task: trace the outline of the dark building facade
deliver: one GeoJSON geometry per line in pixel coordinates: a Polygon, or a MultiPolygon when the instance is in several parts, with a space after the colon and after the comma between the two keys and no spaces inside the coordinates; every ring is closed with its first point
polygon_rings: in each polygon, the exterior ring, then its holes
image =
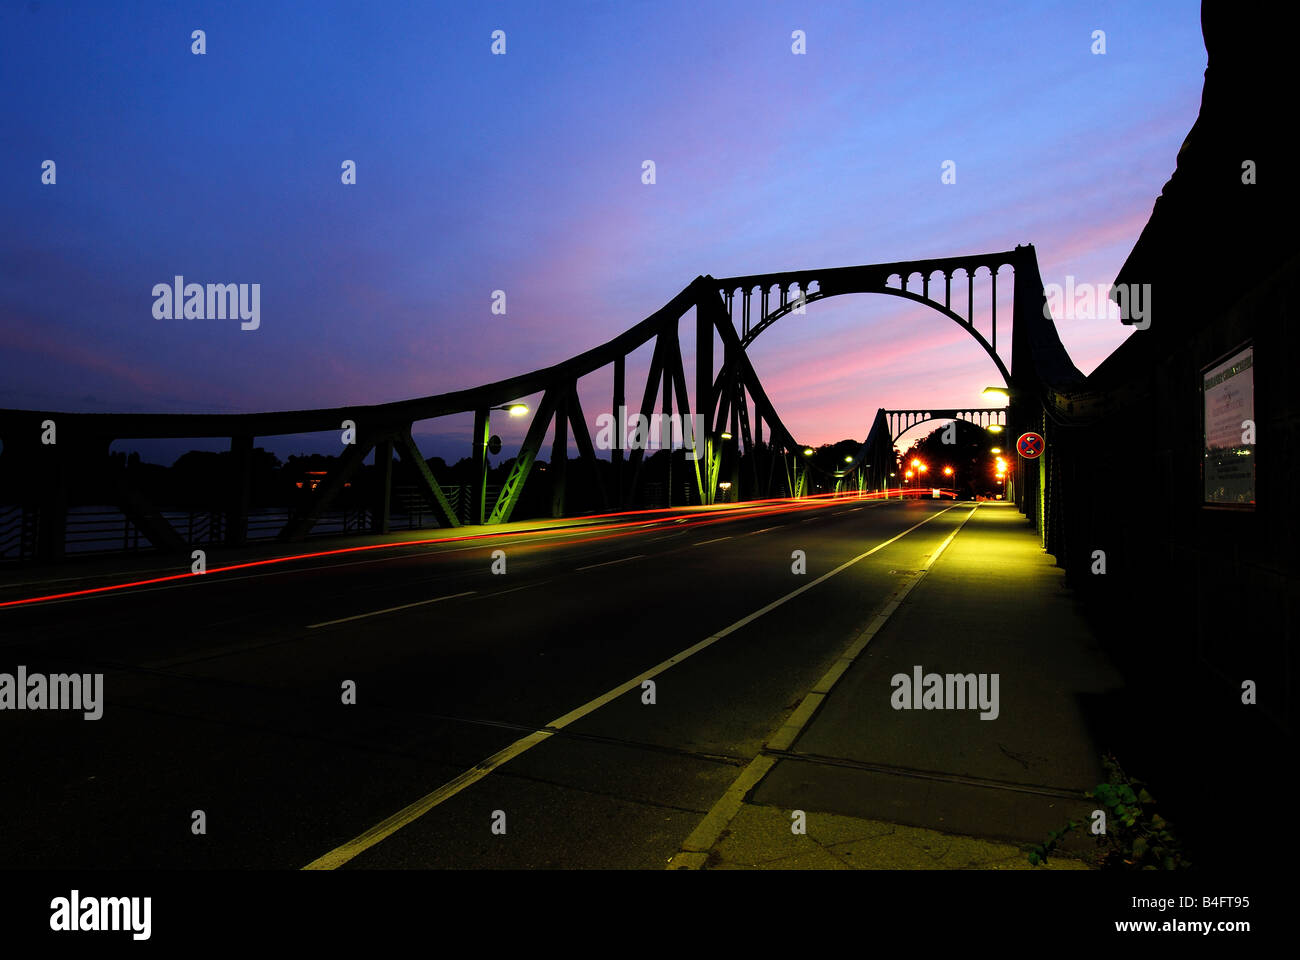
{"type": "Polygon", "coordinates": [[[1082,383],[1045,390],[1040,419],[1049,447],[1042,472],[1022,469],[1026,513],[1037,521],[1047,549],[1059,560],[1101,637],[1129,673],[1129,688],[1113,714],[1144,747],[1146,768],[1189,799],[1188,816],[1213,823],[1215,813],[1274,794],[1277,764],[1288,766],[1295,720],[1297,619],[1300,614],[1298,448],[1300,236],[1297,232],[1297,180],[1289,148],[1297,84],[1284,46],[1296,36],[1296,15],[1266,5],[1206,3],[1201,17],[1208,58],[1201,110],[1146,226],[1114,283],[1149,290],[1149,322],[1127,315],[1136,332],[1082,383]],[[1242,703],[1246,685],[1254,683],[1256,704],[1242,703]]]}

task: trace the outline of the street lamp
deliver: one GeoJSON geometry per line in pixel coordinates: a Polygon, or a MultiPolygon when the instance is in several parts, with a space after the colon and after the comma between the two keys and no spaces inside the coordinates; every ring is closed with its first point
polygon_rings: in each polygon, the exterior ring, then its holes
{"type": "Polygon", "coordinates": [[[999,399],[1005,402],[1009,401],[1010,397],[1010,391],[1005,387],[990,386],[985,388],[982,392],[982,396],[994,399],[999,399]]]}
{"type": "Polygon", "coordinates": [[[530,412],[529,406],[521,402],[479,409],[475,414],[474,445],[474,454],[478,467],[479,486],[478,497],[478,524],[484,524],[486,517],[486,484],[488,464],[487,457],[489,453],[494,455],[500,451],[501,445],[500,439],[490,435],[490,412],[495,410],[505,412],[512,418],[522,417],[530,412]]]}

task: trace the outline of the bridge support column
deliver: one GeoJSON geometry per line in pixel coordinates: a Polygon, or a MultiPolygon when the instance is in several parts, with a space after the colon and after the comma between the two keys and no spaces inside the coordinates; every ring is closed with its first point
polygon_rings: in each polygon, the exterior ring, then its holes
{"type": "Polygon", "coordinates": [[[560,397],[555,408],[555,422],[551,461],[548,470],[551,477],[552,492],[551,501],[551,516],[555,518],[563,516],[566,497],[566,471],[567,465],[569,396],[566,392],[560,397]]]}
{"type": "Polygon", "coordinates": [[[389,533],[391,524],[391,509],[393,442],[391,436],[386,436],[375,443],[375,486],[373,504],[372,530],[377,533],[389,533]]]}
{"type": "Polygon", "coordinates": [[[611,455],[614,489],[614,504],[616,508],[622,508],[625,496],[623,471],[624,457],[623,448],[626,426],[624,417],[626,405],[625,390],[625,372],[626,360],[625,356],[619,356],[614,363],[613,410],[616,419],[614,445],[611,455]]]}
{"type": "Polygon", "coordinates": [[[229,546],[243,545],[247,539],[248,519],[251,497],[251,464],[254,438],[250,435],[242,435],[231,438],[230,457],[230,500],[227,507],[226,518],[225,543],[229,546]]]}
{"type": "MultiPolygon", "coordinates": [[[[673,381],[670,355],[665,360],[662,373],[662,397],[661,404],[662,416],[661,423],[660,448],[666,451],[666,475],[665,484],[666,506],[671,507],[673,503],[673,457],[671,420],[673,403],[672,397],[673,381]]],[[[676,344],[674,332],[673,344],[676,344]]]]}
{"type": "Polygon", "coordinates": [[[484,407],[475,411],[473,433],[473,461],[475,469],[476,509],[471,515],[471,522],[481,525],[486,521],[487,453],[490,425],[489,411],[484,407]]]}
{"type": "MultiPolygon", "coordinates": [[[[696,443],[704,446],[697,454],[703,459],[704,477],[701,482],[700,497],[703,506],[714,503],[714,472],[712,467],[715,442],[711,431],[713,415],[712,401],[714,328],[712,319],[704,304],[700,301],[696,306],[696,361],[695,410],[703,430],[702,435],[696,438],[696,443]]],[[[727,296],[729,312],[731,295],[727,296]]],[[[696,460],[698,470],[701,460],[696,460]]]]}

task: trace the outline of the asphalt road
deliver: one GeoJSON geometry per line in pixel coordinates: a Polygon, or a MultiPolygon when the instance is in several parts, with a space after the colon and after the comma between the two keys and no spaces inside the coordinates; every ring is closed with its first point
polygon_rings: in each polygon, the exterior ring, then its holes
{"type": "Polygon", "coordinates": [[[849,501],[773,505],[618,525],[347,554],[0,610],[0,671],[105,673],[103,717],[93,722],[74,712],[0,712],[0,866],[11,868],[469,868],[660,868],[887,596],[969,513],[947,501],[849,501]],[[813,581],[910,529],[897,540],[813,586],[813,581]],[[655,667],[653,704],[641,684],[616,692],[655,667]],[[489,775],[476,777],[475,767],[516,745],[489,775]],[[792,572],[794,551],[806,552],[806,573],[792,572]],[[505,573],[493,573],[493,550],[505,551],[505,573]],[[204,812],[206,833],[193,832],[195,810],[204,812]],[[355,703],[343,703],[345,683],[355,683],[355,703]]]}

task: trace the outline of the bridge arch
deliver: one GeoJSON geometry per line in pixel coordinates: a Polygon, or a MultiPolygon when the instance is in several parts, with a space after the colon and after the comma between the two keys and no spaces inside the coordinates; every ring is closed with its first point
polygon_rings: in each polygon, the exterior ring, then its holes
{"type": "Polygon", "coordinates": [[[1002,267],[1010,267],[1015,280],[1017,261],[1025,250],[1032,257],[1032,248],[1018,248],[1014,251],[971,257],[772,274],[717,280],[720,294],[741,336],[741,346],[747,348],[761,333],[784,316],[805,311],[806,305],[836,296],[862,293],[894,296],[931,308],[961,326],[984,350],[1009,388],[1012,383],[1011,371],[997,350],[997,279],[1002,267]],[[989,302],[991,340],[977,328],[974,316],[974,286],[977,278],[993,287],[989,302]],[[960,274],[967,280],[967,317],[962,317],[952,306],[952,282],[960,274]],[[942,282],[943,300],[931,295],[931,284],[937,288],[942,282]],[[755,292],[759,299],[756,317],[751,314],[755,292]],[[919,278],[920,293],[913,289],[913,278],[919,278]],[[774,289],[779,293],[775,303],[771,295],[774,289]]]}

